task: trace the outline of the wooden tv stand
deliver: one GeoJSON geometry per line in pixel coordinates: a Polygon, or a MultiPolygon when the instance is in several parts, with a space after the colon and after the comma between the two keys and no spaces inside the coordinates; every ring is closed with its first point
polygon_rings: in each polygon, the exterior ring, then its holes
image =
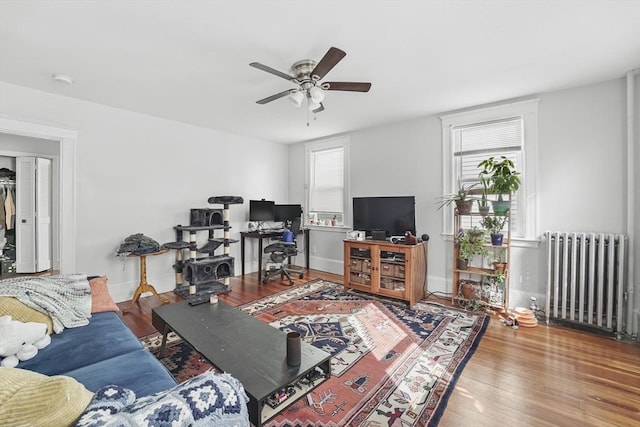
{"type": "Polygon", "coordinates": [[[410,308],[418,301],[423,299],[426,286],[428,249],[427,242],[422,242],[415,245],[394,244],[383,240],[367,240],[363,241],[351,240],[344,240],[344,285],[346,289],[354,289],[407,301],[410,308]]]}

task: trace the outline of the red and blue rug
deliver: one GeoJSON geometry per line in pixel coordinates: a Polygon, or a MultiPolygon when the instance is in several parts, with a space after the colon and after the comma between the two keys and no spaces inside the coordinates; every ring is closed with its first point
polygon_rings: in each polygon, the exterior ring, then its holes
{"type": "MultiPolygon", "coordinates": [[[[306,398],[298,400],[266,424],[273,427],[317,426],[435,426],[442,414],[457,379],[476,348],[489,322],[489,316],[437,305],[418,303],[410,310],[405,304],[357,292],[345,292],[342,285],[319,280],[301,285],[239,307],[246,312],[286,332],[293,331],[301,332],[306,342],[332,354],[332,377],[317,387],[306,398]]],[[[198,353],[177,339],[171,340],[162,361],[179,382],[212,367],[198,353]]],[[[152,350],[160,344],[148,338],[146,344],[152,350]]]]}

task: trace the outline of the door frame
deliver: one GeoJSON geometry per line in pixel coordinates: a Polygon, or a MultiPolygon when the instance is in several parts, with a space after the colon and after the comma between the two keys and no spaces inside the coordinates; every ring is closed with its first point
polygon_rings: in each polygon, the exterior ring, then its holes
{"type": "MultiPolygon", "coordinates": [[[[52,209],[57,218],[53,225],[53,242],[52,267],[64,274],[76,273],[76,202],[75,167],[77,131],[42,124],[23,119],[19,119],[0,116],[0,133],[31,137],[46,140],[56,144],[58,148],[58,156],[53,159],[53,169],[52,181],[53,191],[52,198],[53,204],[52,209]]],[[[23,155],[32,155],[35,153],[19,153],[23,155]]],[[[1,154],[13,156],[17,153],[1,154]]]]}

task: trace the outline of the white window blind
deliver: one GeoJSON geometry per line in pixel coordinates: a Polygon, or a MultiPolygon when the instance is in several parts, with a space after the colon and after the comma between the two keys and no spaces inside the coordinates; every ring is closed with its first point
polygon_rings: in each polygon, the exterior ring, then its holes
{"type": "Polygon", "coordinates": [[[309,211],[321,214],[333,214],[342,216],[344,212],[344,148],[342,146],[325,149],[315,150],[310,152],[310,166],[309,211]]]}
{"type": "MultiPolygon", "coordinates": [[[[477,184],[475,188],[480,192],[481,187],[478,177],[480,170],[477,166],[480,162],[491,156],[498,158],[505,156],[514,163],[515,170],[521,173],[521,179],[523,179],[523,161],[522,157],[523,141],[523,117],[515,117],[505,119],[452,127],[454,170],[455,178],[460,184],[469,185],[477,184]]],[[[518,193],[511,195],[511,232],[517,234],[518,230],[519,200],[518,193]]],[[[466,218],[468,224],[462,224],[466,228],[476,224],[471,224],[472,218],[466,218]]],[[[477,211],[477,205],[474,204],[474,210],[477,211]]]]}
{"type": "MultiPolygon", "coordinates": [[[[511,219],[511,236],[518,240],[518,245],[537,247],[537,196],[536,185],[538,122],[538,99],[507,101],[501,104],[477,108],[441,116],[443,143],[443,194],[456,193],[459,184],[468,184],[479,183],[477,166],[480,161],[492,156],[498,159],[503,155],[514,162],[515,169],[520,173],[521,185],[516,194],[512,195],[511,219]]],[[[443,210],[443,234],[453,235],[453,206],[443,210]]],[[[480,198],[482,188],[479,184],[474,190],[481,192],[472,196],[480,198]]],[[[475,216],[473,220],[478,220],[481,216],[475,216]]],[[[497,198],[490,195],[490,199],[497,198]]]]}

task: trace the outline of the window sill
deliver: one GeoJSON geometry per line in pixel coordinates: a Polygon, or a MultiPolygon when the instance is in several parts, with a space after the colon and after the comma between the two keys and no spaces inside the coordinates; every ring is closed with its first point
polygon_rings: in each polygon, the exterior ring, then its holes
{"type": "MultiPolygon", "coordinates": [[[[511,240],[511,247],[526,248],[533,248],[535,249],[539,247],[541,242],[541,238],[531,238],[513,237],[511,240]]],[[[444,233],[440,235],[444,241],[453,241],[453,234],[444,234],[444,233]]]]}
{"type": "Polygon", "coordinates": [[[309,224],[304,226],[310,230],[317,231],[332,232],[336,232],[345,233],[350,230],[351,230],[351,227],[343,225],[329,226],[316,225],[309,224]]]}

